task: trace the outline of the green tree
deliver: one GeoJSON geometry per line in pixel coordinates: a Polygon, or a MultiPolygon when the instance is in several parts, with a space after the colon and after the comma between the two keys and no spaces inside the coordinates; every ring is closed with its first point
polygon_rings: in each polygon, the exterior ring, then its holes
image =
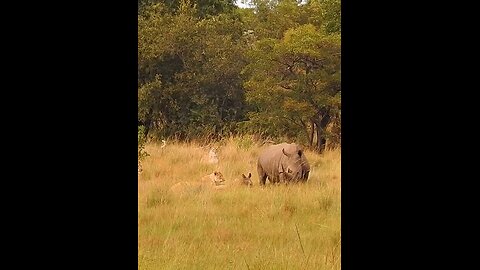
{"type": "Polygon", "coordinates": [[[254,9],[238,9],[231,4],[235,1],[207,0],[183,0],[177,1],[139,0],[138,71],[138,120],[145,128],[144,133],[162,137],[175,136],[181,139],[204,137],[213,134],[221,136],[242,130],[277,137],[295,137],[308,143],[321,151],[325,146],[326,139],[339,141],[341,116],[340,105],[340,0],[310,0],[301,4],[294,0],[256,0],[254,9]]]}
{"type": "Polygon", "coordinates": [[[251,129],[268,126],[287,135],[296,136],[303,134],[303,138],[307,138],[309,143],[319,151],[324,149],[327,136],[326,128],[334,119],[339,119],[341,89],[340,84],[340,36],[336,34],[328,34],[311,24],[306,24],[286,31],[282,39],[267,38],[258,41],[249,53],[250,62],[244,71],[248,79],[245,84],[247,91],[247,99],[256,110],[249,112],[250,120],[246,123],[251,129]]]}
{"type": "Polygon", "coordinates": [[[186,2],[182,2],[175,13],[171,13],[166,5],[156,4],[144,9],[139,18],[139,72],[138,76],[139,92],[139,123],[145,125],[147,134],[152,131],[159,136],[175,136],[185,139],[212,134],[223,134],[235,131],[235,123],[243,118],[245,98],[240,72],[246,63],[244,50],[245,44],[241,23],[236,14],[221,14],[204,18],[197,17],[197,9],[186,2]]]}
{"type": "MultiPolygon", "coordinates": [[[[242,18],[245,22],[248,28],[254,31],[258,39],[269,38],[281,39],[286,30],[306,24],[311,24],[319,28],[340,29],[340,27],[335,20],[340,18],[340,9],[339,0],[313,0],[307,1],[300,5],[297,0],[256,0],[252,2],[255,4],[254,8],[241,10],[242,18]],[[327,4],[327,1],[332,2],[332,4],[327,4]],[[338,3],[338,9],[334,3],[338,3]]],[[[330,33],[336,32],[332,30],[327,32],[330,33]]]]}
{"type": "Polygon", "coordinates": [[[235,4],[235,0],[187,0],[189,1],[181,0],[138,0],[138,7],[139,13],[141,13],[150,6],[157,4],[161,4],[172,14],[178,11],[181,6],[186,4],[190,7],[195,7],[195,15],[202,18],[218,15],[223,13],[227,13],[231,12],[237,8],[235,4]]]}

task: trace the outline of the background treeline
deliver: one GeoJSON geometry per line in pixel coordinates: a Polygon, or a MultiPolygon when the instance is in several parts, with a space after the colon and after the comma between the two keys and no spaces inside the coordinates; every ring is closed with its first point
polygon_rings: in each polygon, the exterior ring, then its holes
{"type": "Polygon", "coordinates": [[[234,0],[138,0],[138,116],[140,137],[157,139],[174,138],[181,140],[214,140],[233,135],[253,134],[263,139],[294,140],[322,152],[327,141],[329,146],[338,146],[340,141],[341,100],[340,67],[341,58],[340,33],[340,0],[311,0],[299,5],[297,0],[253,0],[254,8],[242,9],[234,5],[234,0]]]}

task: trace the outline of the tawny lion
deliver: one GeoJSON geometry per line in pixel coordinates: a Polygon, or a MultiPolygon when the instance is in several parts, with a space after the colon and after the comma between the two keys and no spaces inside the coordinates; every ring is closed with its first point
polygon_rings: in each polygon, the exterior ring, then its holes
{"type": "Polygon", "coordinates": [[[190,192],[199,192],[205,190],[215,190],[224,185],[225,179],[220,171],[216,171],[211,174],[202,177],[200,181],[186,181],[180,182],[174,185],[170,189],[170,191],[176,194],[182,194],[190,192]]]}

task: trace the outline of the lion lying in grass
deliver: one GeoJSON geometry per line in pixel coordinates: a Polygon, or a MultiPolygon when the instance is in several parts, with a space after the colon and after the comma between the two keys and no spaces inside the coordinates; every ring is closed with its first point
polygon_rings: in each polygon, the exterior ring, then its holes
{"type": "Polygon", "coordinates": [[[199,181],[186,181],[180,182],[172,186],[170,189],[172,193],[181,195],[187,193],[192,193],[204,191],[209,190],[223,190],[228,189],[234,187],[247,186],[252,187],[253,183],[251,179],[251,172],[246,177],[243,173],[241,179],[236,179],[232,181],[227,183],[222,173],[216,170],[214,173],[205,176],[199,181]]]}
{"type": "Polygon", "coordinates": [[[199,192],[205,190],[215,190],[219,187],[224,185],[225,179],[222,173],[218,171],[216,171],[211,174],[202,177],[200,181],[186,181],[180,182],[174,185],[169,190],[175,194],[182,194],[190,192],[199,192]]]}

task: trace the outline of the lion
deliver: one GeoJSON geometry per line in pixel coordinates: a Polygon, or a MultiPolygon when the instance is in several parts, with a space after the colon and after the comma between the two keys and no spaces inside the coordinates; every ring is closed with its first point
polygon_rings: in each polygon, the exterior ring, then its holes
{"type": "Polygon", "coordinates": [[[193,192],[199,192],[207,190],[214,190],[221,189],[220,187],[224,185],[225,179],[222,173],[218,171],[214,171],[214,172],[201,178],[200,181],[184,181],[173,185],[169,190],[175,194],[183,194],[193,192]]]}

